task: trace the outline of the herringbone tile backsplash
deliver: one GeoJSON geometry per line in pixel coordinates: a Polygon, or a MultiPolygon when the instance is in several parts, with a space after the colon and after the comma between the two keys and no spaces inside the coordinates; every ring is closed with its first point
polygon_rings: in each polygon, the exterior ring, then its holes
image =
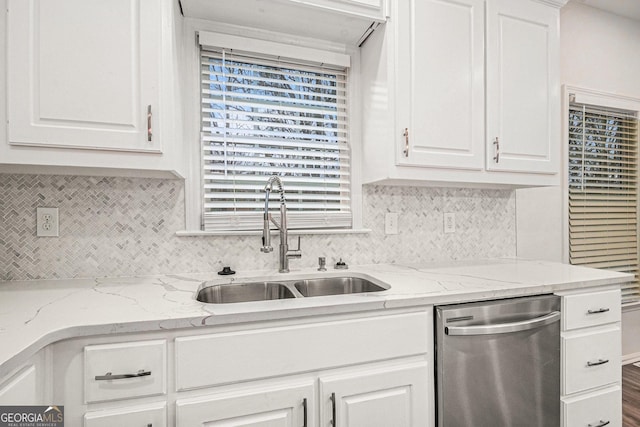
{"type": "MultiPolygon", "coordinates": [[[[192,237],[176,237],[175,232],[184,229],[184,185],[178,180],[0,174],[0,280],[117,276],[216,271],[225,265],[248,270],[277,268],[277,255],[260,253],[260,236],[192,237]],[[37,206],[59,207],[60,238],[36,238],[35,214],[37,206]]],[[[515,193],[509,190],[498,190],[365,186],[363,190],[363,224],[372,233],[341,235],[302,235],[302,260],[291,260],[291,268],[316,266],[318,256],[327,256],[327,263],[334,263],[340,256],[349,264],[441,261],[439,260],[516,256],[515,193]],[[384,235],[384,217],[387,212],[399,212],[399,235],[384,235]],[[443,212],[456,212],[456,234],[443,233],[443,212]]]]}

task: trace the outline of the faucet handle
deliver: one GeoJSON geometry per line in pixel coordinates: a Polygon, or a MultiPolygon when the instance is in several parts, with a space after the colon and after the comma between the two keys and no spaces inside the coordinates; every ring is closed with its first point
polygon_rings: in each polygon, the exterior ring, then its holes
{"type": "Polygon", "coordinates": [[[290,249],[293,251],[300,251],[301,249],[301,236],[298,236],[297,239],[297,248],[295,249],[290,249]]]}

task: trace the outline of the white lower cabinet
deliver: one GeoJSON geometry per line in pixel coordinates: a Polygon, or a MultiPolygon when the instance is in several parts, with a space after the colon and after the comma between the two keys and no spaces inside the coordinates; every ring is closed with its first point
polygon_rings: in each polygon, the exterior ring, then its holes
{"type": "Polygon", "coordinates": [[[375,371],[333,375],[320,378],[321,426],[376,427],[404,427],[432,425],[433,420],[429,418],[427,402],[435,397],[429,391],[427,377],[431,373],[426,362],[387,368],[375,371]]]}
{"type": "Polygon", "coordinates": [[[620,290],[611,288],[587,292],[573,291],[558,293],[562,298],[562,314],[563,318],[561,335],[562,371],[561,403],[562,427],[622,427],[621,382],[621,373],[620,290]]]}
{"type": "Polygon", "coordinates": [[[354,313],[148,333],[71,339],[53,344],[53,402],[65,405],[65,420],[69,425],[91,427],[116,426],[173,426],[329,427],[432,427],[434,422],[432,307],[354,313]]]}
{"type": "Polygon", "coordinates": [[[566,398],[562,400],[562,411],[563,425],[569,427],[604,427],[605,425],[609,427],[618,427],[622,426],[622,412],[620,409],[620,403],[622,399],[620,386],[615,386],[606,389],[575,397],[566,398]]]}
{"type": "Polygon", "coordinates": [[[275,385],[249,386],[243,389],[216,393],[200,397],[176,400],[176,427],[221,425],[228,426],[279,427],[300,426],[314,427],[319,419],[319,426],[378,427],[396,427],[429,426],[433,424],[429,411],[428,400],[434,397],[428,391],[429,367],[427,361],[401,363],[367,369],[355,368],[337,373],[320,373],[298,382],[277,379],[270,381],[275,385]],[[316,406],[316,385],[320,402],[316,406]]]}
{"type": "Polygon", "coordinates": [[[20,367],[14,370],[4,378],[0,378],[0,405],[40,405],[49,404],[51,383],[47,376],[50,371],[48,355],[48,350],[45,348],[20,367]]]}
{"type": "Polygon", "coordinates": [[[621,357],[620,353],[621,333],[619,324],[614,324],[594,330],[580,331],[576,333],[567,333],[562,339],[562,346],[566,360],[562,394],[569,394],[583,391],[615,382],[621,382],[621,357]]]}
{"type": "Polygon", "coordinates": [[[314,426],[315,412],[315,400],[314,385],[311,380],[300,384],[284,383],[274,387],[263,387],[237,392],[215,394],[202,397],[187,399],[179,399],[176,403],[176,427],[182,427],[211,426],[210,425],[272,427],[305,426],[310,427],[314,426]]]}
{"type": "Polygon", "coordinates": [[[89,412],[84,416],[84,427],[112,427],[116,426],[121,427],[163,427],[167,426],[166,402],[161,402],[156,404],[130,407],[123,407],[115,409],[89,412]]]}

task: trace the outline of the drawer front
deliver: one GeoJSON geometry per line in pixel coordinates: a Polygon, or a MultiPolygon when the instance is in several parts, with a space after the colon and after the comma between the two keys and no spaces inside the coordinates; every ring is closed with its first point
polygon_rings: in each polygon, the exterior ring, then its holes
{"type": "Polygon", "coordinates": [[[562,399],[562,409],[563,427],[593,427],[606,425],[608,427],[622,427],[621,389],[618,387],[612,387],[575,398],[562,399]]]}
{"type": "Polygon", "coordinates": [[[565,296],[562,298],[563,328],[566,331],[586,327],[595,326],[618,322],[621,320],[621,295],[620,290],[611,290],[607,291],[565,296]]]}
{"type": "Polygon", "coordinates": [[[134,342],[88,346],[84,348],[84,363],[85,403],[97,402],[163,394],[166,392],[166,340],[155,340],[154,341],[134,342]]]}
{"type": "Polygon", "coordinates": [[[141,426],[164,427],[167,425],[166,404],[163,402],[158,404],[121,408],[110,410],[88,412],[84,418],[84,427],[103,427],[126,426],[141,426]]]}
{"type": "Polygon", "coordinates": [[[586,390],[592,388],[621,382],[621,335],[619,325],[613,325],[605,328],[600,328],[596,331],[588,331],[583,333],[565,334],[562,339],[563,357],[563,394],[569,394],[586,390]]]}
{"type": "Polygon", "coordinates": [[[178,390],[185,390],[235,382],[283,375],[414,355],[424,354],[431,351],[428,338],[432,323],[431,313],[426,311],[411,313],[270,328],[257,329],[191,337],[177,338],[175,342],[176,360],[176,385],[178,390]]]}

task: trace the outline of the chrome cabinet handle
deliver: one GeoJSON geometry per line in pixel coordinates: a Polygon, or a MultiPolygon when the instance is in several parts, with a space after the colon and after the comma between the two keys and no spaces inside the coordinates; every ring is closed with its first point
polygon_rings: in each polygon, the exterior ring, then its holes
{"type": "Polygon", "coordinates": [[[333,427],[337,427],[336,408],[336,400],[335,393],[332,393],[330,397],[330,400],[332,404],[332,415],[331,424],[333,427]]]}
{"type": "Polygon", "coordinates": [[[492,325],[454,326],[445,327],[445,334],[452,336],[466,336],[477,335],[500,334],[524,331],[547,325],[556,322],[560,320],[560,312],[555,311],[546,315],[529,320],[492,325]]]}
{"type": "Polygon", "coordinates": [[[591,424],[591,423],[586,426],[588,427],[603,427],[610,424],[610,421],[608,421],[600,420],[599,423],[595,424],[591,424]]]}
{"type": "Polygon", "coordinates": [[[105,375],[99,376],[95,376],[95,380],[99,381],[104,380],[113,380],[130,378],[134,378],[147,376],[151,376],[151,371],[140,370],[136,373],[132,374],[119,374],[115,375],[108,371],[105,375]]]}
{"type": "Polygon", "coordinates": [[[499,163],[500,154],[500,150],[499,139],[500,138],[496,137],[493,143],[496,147],[496,151],[495,149],[496,154],[493,158],[493,160],[496,162],[494,163],[499,163]]]}
{"type": "Polygon", "coordinates": [[[587,361],[587,366],[590,367],[602,365],[607,363],[610,361],[607,359],[599,359],[595,362],[587,361]]]}
{"type": "Polygon", "coordinates": [[[608,308],[599,308],[601,309],[593,310],[589,309],[587,312],[587,314],[595,314],[604,313],[610,311],[610,309],[608,308]]]}
{"type": "Polygon", "coordinates": [[[405,147],[403,151],[406,158],[407,157],[409,156],[409,133],[408,128],[405,128],[403,135],[405,139],[405,147]]]}
{"type": "Polygon", "coordinates": [[[148,142],[152,142],[152,106],[148,104],[147,115],[147,132],[148,142]]]}
{"type": "Polygon", "coordinates": [[[304,398],[302,403],[303,409],[303,427],[307,427],[307,419],[308,415],[307,410],[307,398],[304,398]]]}

